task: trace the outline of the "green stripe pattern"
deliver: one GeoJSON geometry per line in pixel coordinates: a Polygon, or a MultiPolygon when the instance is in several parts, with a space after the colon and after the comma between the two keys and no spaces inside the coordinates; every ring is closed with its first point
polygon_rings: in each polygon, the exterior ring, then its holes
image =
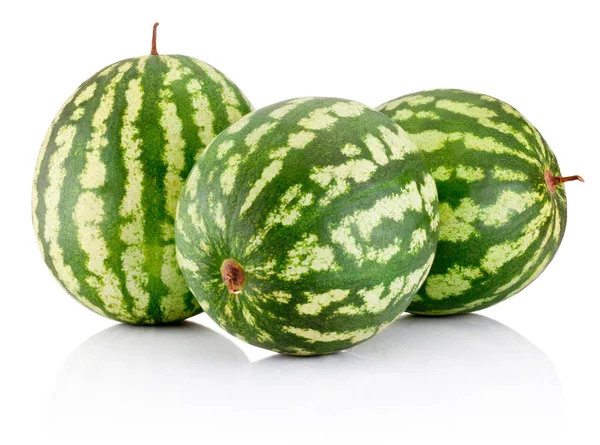
{"type": "Polygon", "coordinates": [[[564,234],[566,223],[566,199],[564,186],[560,183],[552,193],[546,185],[545,171],[559,177],[560,173],[555,156],[536,128],[511,106],[490,96],[459,90],[431,90],[404,96],[381,105],[378,109],[403,127],[423,154],[427,168],[435,178],[440,200],[440,237],[435,260],[428,278],[408,309],[412,313],[430,315],[463,313],[486,308],[514,295],[540,275],[555,255],[564,234]]]}
{"type": "Polygon", "coordinates": [[[52,273],[74,298],[92,310],[109,318],[135,324],[154,324],[180,321],[198,313],[201,309],[187,287],[176,262],[174,235],[174,218],[179,195],[188,173],[201,153],[217,134],[251,110],[250,104],[234,84],[211,66],[189,57],[160,55],[129,59],[110,65],[83,83],[61,109],[47,133],[38,158],[33,186],[33,222],[41,252],[52,273]]]}
{"type": "Polygon", "coordinates": [[[287,354],[304,355],[331,353],[368,339],[403,312],[422,283],[432,263],[439,223],[437,196],[434,179],[426,173],[421,155],[403,130],[387,117],[359,103],[333,98],[298,98],[272,105],[245,116],[216,138],[204,152],[188,178],[180,199],[176,221],[177,256],[184,275],[192,291],[210,317],[228,332],[251,344],[287,354]],[[246,281],[240,293],[230,295],[219,269],[227,258],[237,261],[245,271],[246,281]]]}

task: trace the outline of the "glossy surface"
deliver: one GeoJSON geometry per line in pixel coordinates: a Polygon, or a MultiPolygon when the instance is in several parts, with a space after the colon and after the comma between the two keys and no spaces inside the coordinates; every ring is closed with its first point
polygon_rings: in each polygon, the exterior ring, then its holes
{"type": "Polygon", "coordinates": [[[428,315],[443,315],[476,311],[495,304],[518,293],[540,275],[553,258],[562,240],[566,225],[566,205],[565,184],[560,184],[551,192],[546,181],[547,172],[561,176],[555,156],[536,128],[511,106],[490,96],[459,90],[431,90],[407,95],[377,107],[404,128],[422,153],[427,167],[435,179],[440,201],[440,236],[435,260],[428,278],[409,308],[412,313],[428,315]]]}

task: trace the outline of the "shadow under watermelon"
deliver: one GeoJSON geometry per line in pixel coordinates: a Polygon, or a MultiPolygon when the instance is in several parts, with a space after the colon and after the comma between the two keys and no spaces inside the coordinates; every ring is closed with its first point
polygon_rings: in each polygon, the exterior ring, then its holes
{"type": "Polygon", "coordinates": [[[328,356],[300,358],[283,356],[272,356],[244,367],[243,395],[240,399],[249,403],[238,407],[244,413],[244,427],[249,429],[269,418],[273,439],[296,427],[300,418],[307,427],[294,432],[298,442],[315,438],[315,431],[338,431],[334,437],[368,441],[397,437],[417,443],[453,443],[495,443],[494,438],[500,440],[511,439],[513,443],[532,443],[536,440],[554,439],[559,433],[563,405],[562,386],[553,364],[545,354],[528,340],[503,324],[484,316],[471,314],[461,316],[429,318],[406,315],[373,338],[345,352],[328,356]]]}
{"type": "Polygon", "coordinates": [[[199,423],[211,411],[218,412],[220,400],[227,400],[238,371],[248,360],[243,351],[223,335],[194,322],[185,322],[180,324],[151,327],[135,326],[120,324],[104,330],[88,339],[70,355],[58,374],[49,405],[50,433],[59,442],[80,438],[88,442],[91,436],[97,438],[103,443],[122,443],[115,440],[138,440],[145,441],[173,439],[179,434],[197,432],[199,423]]]}
{"type": "Polygon", "coordinates": [[[250,363],[243,351],[224,335],[198,324],[189,322],[174,326],[152,327],[114,326],[93,336],[72,353],[59,374],[50,403],[51,432],[64,444],[64,439],[98,437],[105,443],[133,443],[219,436],[219,443],[302,444],[309,442],[350,443],[399,438],[416,443],[495,443],[509,439],[511,443],[533,443],[538,440],[548,441],[558,435],[563,402],[560,380],[549,358],[527,339],[501,323],[479,314],[438,318],[404,316],[375,337],[345,352],[318,357],[296,357],[277,355],[250,363]]]}

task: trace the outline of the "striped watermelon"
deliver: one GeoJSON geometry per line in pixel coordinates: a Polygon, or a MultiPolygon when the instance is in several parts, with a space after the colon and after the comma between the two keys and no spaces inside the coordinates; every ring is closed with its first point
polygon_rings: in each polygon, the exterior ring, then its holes
{"type": "Polygon", "coordinates": [[[92,310],[109,318],[135,324],[154,324],[180,321],[202,311],[188,289],[175,259],[174,218],[179,194],[187,175],[201,152],[217,134],[251,110],[250,104],[234,84],[211,66],[189,57],[152,55],[117,62],[100,71],[82,84],[60,110],[47,133],[37,161],[33,191],[33,223],[43,257],[53,274],[73,297],[92,310]]]}
{"type": "Polygon", "coordinates": [[[204,152],[188,178],[180,199],[176,221],[177,256],[185,278],[203,308],[221,327],[251,344],[287,354],[308,355],[336,352],[369,338],[404,311],[425,277],[433,260],[439,219],[434,179],[426,173],[420,154],[402,129],[384,115],[355,102],[329,98],[301,98],[278,103],[247,115],[218,136],[204,152]]]}
{"type": "Polygon", "coordinates": [[[434,263],[429,276],[408,310],[415,314],[437,315],[470,312],[491,306],[517,293],[539,276],[555,255],[564,234],[566,221],[566,197],[563,182],[580,177],[561,178],[556,158],[536,128],[511,106],[493,97],[460,90],[433,90],[408,95],[381,105],[378,109],[402,126],[424,155],[426,165],[436,180],[440,202],[440,238],[434,263]]]}

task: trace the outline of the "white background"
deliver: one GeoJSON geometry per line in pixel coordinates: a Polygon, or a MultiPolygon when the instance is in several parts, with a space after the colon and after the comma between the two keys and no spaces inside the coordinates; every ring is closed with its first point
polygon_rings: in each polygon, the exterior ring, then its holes
{"type": "Polygon", "coordinates": [[[599,85],[599,26],[593,2],[473,2],[333,1],[272,2],[258,1],[64,2],[58,0],[41,3],[14,1],[0,5],[0,126],[2,133],[1,208],[0,443],[172,443],[182,439],[189,443],[384,443],[600,443],[598,428],[600,406],[598,251],[599,85]],[[48,125],[62,103],[82,81],[104,66],[121,59],[149,53],[152,22],[160,20],[158,52],[191,55],[212,64],[234,80],[257,108],[282,100],[307,94],[351,98],[373,106],[404,94],[428,88],[465,88],[501,98],[522,111],[538,128],[556,152],[563,174],[581,174],[588,182],[568,184],[568,227],[562,246],[545,273],[522,293],[475,316],[430,319],[405,317],[382,334],[350,351],[326,357],[303,359],[278,356],[244,344],[220,331],[204,313],[180,328],[134,328],[103,319],[72,300],[47,271],[35,243],[30,217],[31,182],[38,150],[48,125]]]}

